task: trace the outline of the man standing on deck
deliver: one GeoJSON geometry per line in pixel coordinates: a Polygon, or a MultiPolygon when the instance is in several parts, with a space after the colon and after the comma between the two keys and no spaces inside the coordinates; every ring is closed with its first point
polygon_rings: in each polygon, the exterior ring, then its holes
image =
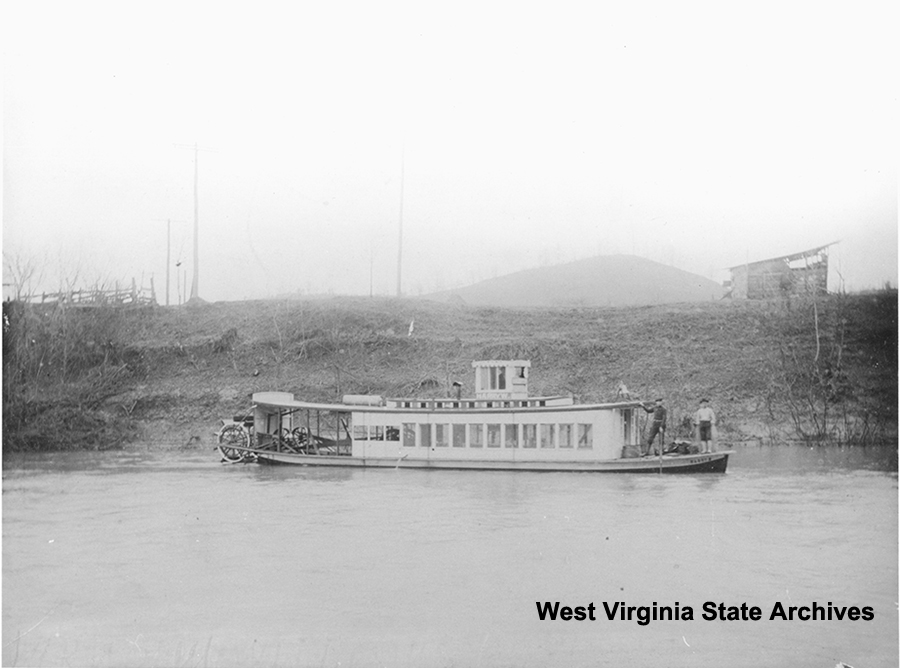
{"type": "MultiPolygon", "coordinates": [[[[641,404],[645,411],[653,414],[651,421],[650,431],[647,443],[647,451],[643,454],[650,455],[656,435],[662,431],[661,441],[663,441],[667,418],[667,411],[663,404],[663,398],[658,398],[653,406],[649,407],[641,404]]],[[[660,449],[656,454],[664,448],[665,444],[661,442],[660,449]]]]}
{"type": "Polygon", "coordinates": [[[716,419],[715,413],[709,405],[708,399],[704,398],[700,400],[700,407],[696,412],[694,416],[694,421],[701,447],[701,453],[709,453],[714,452],[714,438],[716,419]]]}

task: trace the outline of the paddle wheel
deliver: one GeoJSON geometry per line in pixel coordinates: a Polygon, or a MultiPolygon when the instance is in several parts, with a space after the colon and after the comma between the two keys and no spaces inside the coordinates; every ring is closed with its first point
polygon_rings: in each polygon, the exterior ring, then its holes
{"type": "Polygon", "coordinates": [[[217,435],[217,448],[224,462],[235,463],[254,460],[254,456],[246,451],[238,448],[246,448],[250,447],[253,424],[252,419],[240,417],[231,421],[223,420],[223,425],[217,435]]]}

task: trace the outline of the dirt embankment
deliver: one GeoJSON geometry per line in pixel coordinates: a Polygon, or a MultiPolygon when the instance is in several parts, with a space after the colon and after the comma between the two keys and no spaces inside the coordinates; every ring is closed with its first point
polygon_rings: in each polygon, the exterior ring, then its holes
{"type": "Polygon", "coordinates": [[[445,396],[454,380],[462,383],[464,396],[473,394],[473,359],[531,359],[531,394],[573,394],[581,401],[612,400],[621,381],[640,399],[667,398],[673,434],[678,437],[701,397],[709,398],[718,414],[721,438],[733,441],[806,439],[864,443],[893,441],[897,434],[897,294],[893,292],[874,295],[834,296],[814,302],[720,302],[635,308],[594,308],[527,310],[463,307],[418,300],[336,298],[328,300],[232,302],[152,309],[122,317],[104,360],[73,374],[19,374],[19,384],[4,386],[14,394],[12,405],[4,395],[4,448],[31,449],[114,446],[133,438],[167,447],[195,448],[210,444],[219,419],[246,411],[253,391],[282,390],[310,400],[332,401],[346,394],[381,394],[387,396],[445,396]]]}

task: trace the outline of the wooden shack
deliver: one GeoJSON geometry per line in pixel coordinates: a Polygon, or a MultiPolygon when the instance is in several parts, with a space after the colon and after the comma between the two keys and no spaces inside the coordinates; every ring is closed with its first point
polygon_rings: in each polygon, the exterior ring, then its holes
{"type": "Polygon", "coordinates": [[[836,241],[826,245],[792,254],[731,267],[731,282],[726,297],[737,299],[762,299],[827,293],[828,265],[828,250],[836,241]]]}

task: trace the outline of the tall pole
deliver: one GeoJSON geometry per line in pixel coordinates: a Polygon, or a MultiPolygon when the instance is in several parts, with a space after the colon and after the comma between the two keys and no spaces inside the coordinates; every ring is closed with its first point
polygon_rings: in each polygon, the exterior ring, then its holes
{"type": "Polygon", "coordinates": [[[199,149],[196,142],[194,146],[195,158],[194,183],[194,237],[193,260],[193,282],[191,290],[191,300],[199,299],[199,215],[198,192],[198,159],[199,149]]]}
{"type": "Polygon", "coordinates": [[[166,297],[165,301],[167,307],[170,305],[169,295],[170,289],[170,265],[171,233],[171,220],[167,219],[167,247],[166,270],[166,297]]]}
{"type": "Polygon", "coordinates": [[[397,279],[396,292],[397,298],[401,296],[402,251],[403,233],[403,211],[404,189],[405,146],[404,141],[401,151],[401,175],[399,225],[398,249],[397,272],[397,279]]]}

